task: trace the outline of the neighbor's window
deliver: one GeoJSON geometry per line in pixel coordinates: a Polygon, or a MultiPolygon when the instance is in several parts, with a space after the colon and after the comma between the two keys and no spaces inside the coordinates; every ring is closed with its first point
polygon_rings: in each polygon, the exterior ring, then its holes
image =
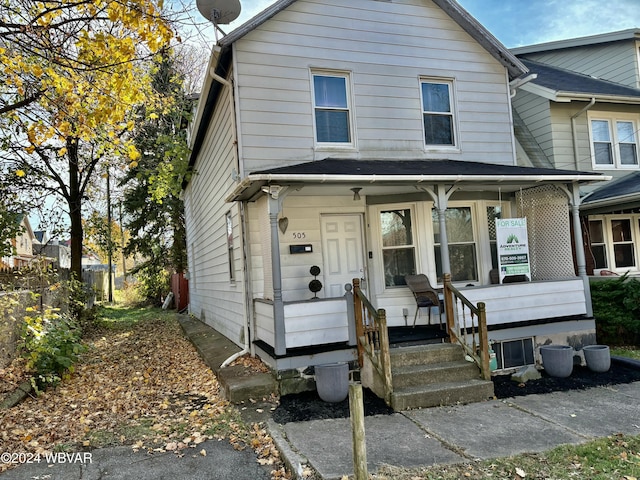
{"type": "Polygon", "coordinates": [[[226,212],[226,225],[228,261],[230,281],[233,282],[235,281],[235,271],[234,252],[233,229],[233,224],[232,219],[231,212],[226,212]]]}
{"type": "Polygon", "coordinates": [[[591,251],[594,261],[594,268],[600,269],[603,268],[608,268],[606,249],[606,243],[605,241],[603,224],[602,220],[589,220],[589,231],[591,251]]]}
{"type": "Polygon", "coordinates": [[[635,266],[635,261],[634,246],[631,229],[631,219],[611,219],[611,229],[613,240],[613,249],[615,265],[616,268],[631,267],[635,266]]]}
{"type": "Polygon", "coordinates": [[[334,143],[343,144],[352,142],[350,114],[349,87],[348,77],[345,73],[341,75],[333,74],[313,74],[313,81],[316,136],[317,143],[334,143]]]}
{"type": "Polygon", "coordinates": [[[456,142],[455,134],[452,92],[452,82],[447,81],[425,80],[421,80],[421,87],[423,118],[425,145],[430,146],[455,146],[456,142]]]}
{"type": "Polygon", "coordinates": [[[591,128],[592,148],[593,161],[594,167],[631,168],[638,166],[638,150],[636,128],[636,122],[632,120],[623,120],[613,118],[609,119],[592,119],[590,124],[591,128]]]}
{"type": "Polygon", "coordinates": [[[382,252],[384,269],[385,283],[385,287],[406,285],[404,278],[407,275],[416,273],[415,264],[415,250],[411,210],[409,209],[399,209],[380,212],[380,220],[382,240],[382,252]]]}
{"type": "MultiPolygon", "coordinates": [[[[446,220],[447,238],[449,246],[449,252],[452,282],[478,281],[477,269],[476,242],[475,242],[471,207],[452,207],[445,211],[446,220]]],[[[432,209],[432,217],[434,236],[434,251],[436,259],[436,269],[438,282],[442,282],[442,267],[440,226],[437,209],[432,209]]]]}

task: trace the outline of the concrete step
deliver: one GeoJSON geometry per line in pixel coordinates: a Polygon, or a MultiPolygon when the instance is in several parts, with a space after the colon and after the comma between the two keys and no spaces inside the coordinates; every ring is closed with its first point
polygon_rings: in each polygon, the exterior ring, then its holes
{"type": "Polygon", "coordinates": [[[464,358],[464,354],[461,346],[447,343],[438,344],[420,345],[394,348],[390,350],[391,363],[392,369],[403,366],[433,364],[460,360],[464,358]]]}
{"type": "Polygon", "coordinates": [[[413,365],[403,366],[392,369],[393,386],[395,390],[399,388],[422,385],[427,385],[445,382],[460,382],[479,378],[480,374],[479,370],[475,363],[468,362],[464,360],[438,363],[423,365],[413,365]]]}
{"type": "Polygon", "coordinates": [[[392,408],[397,411],[420,408],[448,405],[453,405],[459,403],[469,403],[487,400],[494,397],[493,382],[479,379],[474,379],[461,382],[451,382],[400,388],[393,391],[391,399],[392,408]]]}

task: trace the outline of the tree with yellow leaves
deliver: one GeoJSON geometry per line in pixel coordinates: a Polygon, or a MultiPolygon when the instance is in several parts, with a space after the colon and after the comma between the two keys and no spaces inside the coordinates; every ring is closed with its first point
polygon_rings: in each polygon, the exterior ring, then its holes
{"type": "Polygon", "coordinates": [[[122,167],[135,166],[140,154],[128,135],[141,115],[157,115],[167,107],[151,87],[153,61],[163,49],[168,48],[173,35],[172,27],[162,12],[162,0],[66,0],[46,1],[24,0],[0,0],[0,85],[0,129],[3,133],[2,143],[3,173],[11,179],[15,189],[35,191],[41,196],[52,192],[63,198],[68,208],[70,227],[72,272],[80,277],[82,253],[82,204],[88,188],[101,165],[106,162],[122,167]]]}

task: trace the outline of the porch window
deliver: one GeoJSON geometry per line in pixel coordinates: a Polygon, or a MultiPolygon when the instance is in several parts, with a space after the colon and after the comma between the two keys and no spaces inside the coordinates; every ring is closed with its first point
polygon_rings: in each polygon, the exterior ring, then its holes
{"type": "Polygon", "coordinates": [[[594,261],[594,268],[600,269],[603,268],[608,268],[606,246],[603,224],[602,220],[590,220],[589,223],[590,246],[594,261]]]}
{"type": "Polygon", "coordinates": [[[386,210],[380,212],[380,220],[382,239],[382,252],[384,269],[385,283],[386,287],[405,285],[404,275],[416,274],[415,249],[413,231],[411,209],[386,210]]]}
{"type": "Polygon", "coordinates": [[[421,80],[421,87],[423,118],[425,145],[429,146],[433,145],[442,146],[456,146],[456,141],[452,92],[452,82],[440,80],[421,80]]]}
{"type": "Polygon", "coordinates": [[[616,268],[632,267],[635,266],[634,244],[632,239],[631,224],[631,219],[611,219],[611,229],[613,241],[613,249],[615,265],[616,268]]]}
{"type": "Polygon", "coordinates": [[[235,282],[235,272],[234,251],[233,228],[233,224],[232,219],[231,212],[227,212],[225,217],[226,219],[227,246],[228,259],[229,275],[231,283],[235,282]]]}
{"type": "MultiPolygon", "coordinates": [[[[452,207],[445,211],[452,282],[478,281],[477,266],[477,253],[473,224],[471,207],[452,207]]],[[[432,209],[432,219],[434,235],[434,250],[436,261],[436,271],[439,283],[443,280],[440,233],[440,226],[437,209],[432,209]]]]}
{"type": "Polygon", "coordinates": [[[343,144],[352,142],[349,99],[349,83],[347,74],[313,74],[314,103],[316,138],[317,143],[332,143],[343,144]]]}
{"type": "Polygon", "coordinates": [[[612,119],[598,119],[592,119],[590,123],[591,131],[593,163],[595,168],[599,167],[624,168],[632,168],[638,166],[638,147],[636,137],[636,120],[611,118],[612,119]]]}

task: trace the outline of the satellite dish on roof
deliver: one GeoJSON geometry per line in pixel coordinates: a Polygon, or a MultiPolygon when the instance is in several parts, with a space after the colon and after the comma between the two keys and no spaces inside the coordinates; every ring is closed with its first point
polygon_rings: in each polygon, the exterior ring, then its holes
{"type": "Polygon", "coordinates": [[[238,17],[241,11],[241,5],[239,0],[196,0],[196,5],[200,13],[206,18],[216,25],[221,24],[229,24],[238,17]]]}

